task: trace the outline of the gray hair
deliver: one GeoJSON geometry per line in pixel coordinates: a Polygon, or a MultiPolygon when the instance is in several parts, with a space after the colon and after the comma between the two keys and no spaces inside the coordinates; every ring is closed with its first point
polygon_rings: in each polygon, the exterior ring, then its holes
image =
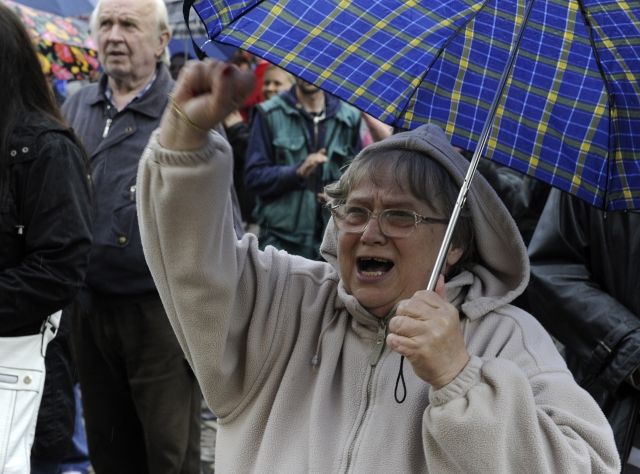
{"type": "MultiPolygon", "coordinates": [[[[157,33],[160,34],[167,31],[171,37],[172,32],[170,25],[168,12],[164,0],[151,0],[153,5],[154,10],[156,17],[157,33]]],[[[96,43],[97,43],[97,33],[99,28],[98,21],[98,17],[103,0],[98,0],[90,16],[90,32],[96,43]]],[[[169,52],[167,46],[160,60],[169,66],[169,52]]]]}
{"type": "MultiPolygon", "coordinates": [[[[425,203],[441,217],[449,218],[452,214],[459,191],[459,187],[445,169],[434,160],[424,154],[406,149],[367,153],[366,149],[352,161],[339,180],[325,187],[325,191],[329,199],[329,205],[344,204],[351,190],[365,179],[370,181],[373,186],[378,186],[390,171],[398,189],[407,189],[417,199],[425,203]]],[[[452,246],[463,249],[462,258],[449,270],[449,277],[459,273],[462,269],[469,268],[477,263],[474,227],[469,213],[463,209],[452,238],[452,246]]]]}

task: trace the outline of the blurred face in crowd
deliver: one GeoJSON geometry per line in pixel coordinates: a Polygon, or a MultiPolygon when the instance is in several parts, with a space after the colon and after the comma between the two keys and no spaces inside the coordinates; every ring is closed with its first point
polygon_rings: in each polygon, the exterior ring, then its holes
{"type": "Polygon", "coordinates": [[[312,95],[321,92],[320,88],[310,83],[299,78],[296,78],[296,86],[299,92],[304,95],[312,95]]]}
{"type": "Polygon", "coordinates": [[[268,68],[264,74],[262,92],[264,99],[267,100],[276,95],[289,89],[293,84],[292,76],[285,71],[277,67],[273,66],[268,68]]]}
{"type": "Polygon", "coordinates": [[[94,36],[97,41],[99,57],[105,72],[109,77],[118,80],[136,82],[146,81],[154,74],[157,62],[161,58],[170,37],[169,31],[161,31],[158,14],[153,0],[103,0],[94,25],[96,29],[94,36]]]}

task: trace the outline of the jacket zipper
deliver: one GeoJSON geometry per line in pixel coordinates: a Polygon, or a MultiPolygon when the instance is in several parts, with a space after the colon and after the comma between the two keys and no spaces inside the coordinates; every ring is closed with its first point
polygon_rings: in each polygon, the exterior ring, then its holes
{"type": "Polygon", "coordinates": [[[386,332],[386,328],[387,320],[380,320],[376,336],[375,343],[374,347],[370,355],[369,360],[372,367],[376,366],[381,356],[385,346],[386,332]]]}
{"type": "Polygon", "coordinates": [[[352,461],[353,451],[369,409],[372,387],[372,381],[375,370],[382,354],[384,350],[388,317],[379,321],[378,327],[373,349],[370,354],[369,359],[369,363],[371,368],[367,384],[365,407],[364,411],[348,451],[345,473],[350,471],[352,461]]]}
{"type": "Polygon", "coordinates": [[[319,148],[318,138],[319,130],[319,126],[320,118],[315,116],[311,119],[313,120],[314,128],[314,138],[313,136],[314,142],[314,152],[317,152],[319,148]]]}
{"type": "Polygon", "coordinates": [[[102,137],[103,139],[107,137],[112,123],[111,110],[111,105],[107,105],[106,110],[107,117],[104,130],[103,129],[102,137]]]}

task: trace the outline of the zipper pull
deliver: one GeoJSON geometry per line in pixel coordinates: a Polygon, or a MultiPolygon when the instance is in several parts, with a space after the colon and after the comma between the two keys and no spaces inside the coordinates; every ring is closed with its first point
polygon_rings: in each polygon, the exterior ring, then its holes
{"type": "Polygon", "coordinates": [[[370,355],[370,359],[369,361],[371,366],[376,366],[384,350],[385,345],[386,333],[386,322],[380,322],[378,328],[373,349],[370,355]]]}
{"type": "Polygon", "coordinates": [[[112,119],[111,118],[107,118],[106,122],[105,127],[102,134],[102,138],[106,138],[108,135],[112,121],[112,119]]]}
{"type": "Polygon", "coordinates": [[[17,225],[15,226],[17,234],[18,235],[23,235],[24,233],[24,225],[17,225]]]}

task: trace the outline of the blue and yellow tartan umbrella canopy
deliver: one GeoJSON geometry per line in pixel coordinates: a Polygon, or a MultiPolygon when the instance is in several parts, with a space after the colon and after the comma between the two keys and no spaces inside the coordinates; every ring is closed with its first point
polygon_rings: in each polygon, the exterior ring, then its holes
{"type": "Polygon", "coordinates": [[[534,1],[506,88],[497,107],[484,156],[569,192],[598,207],[611,210],[640,208],[640,1],[608,0],[260,0],[199,0],[193,4],[212,39],[248,50],[317,85],[387,123],[402,128],[413,128],[427,122],[439,124],[449,135],[453,144],[469,150],[475,149],[523,17],[528,1],[534,1]]]}

